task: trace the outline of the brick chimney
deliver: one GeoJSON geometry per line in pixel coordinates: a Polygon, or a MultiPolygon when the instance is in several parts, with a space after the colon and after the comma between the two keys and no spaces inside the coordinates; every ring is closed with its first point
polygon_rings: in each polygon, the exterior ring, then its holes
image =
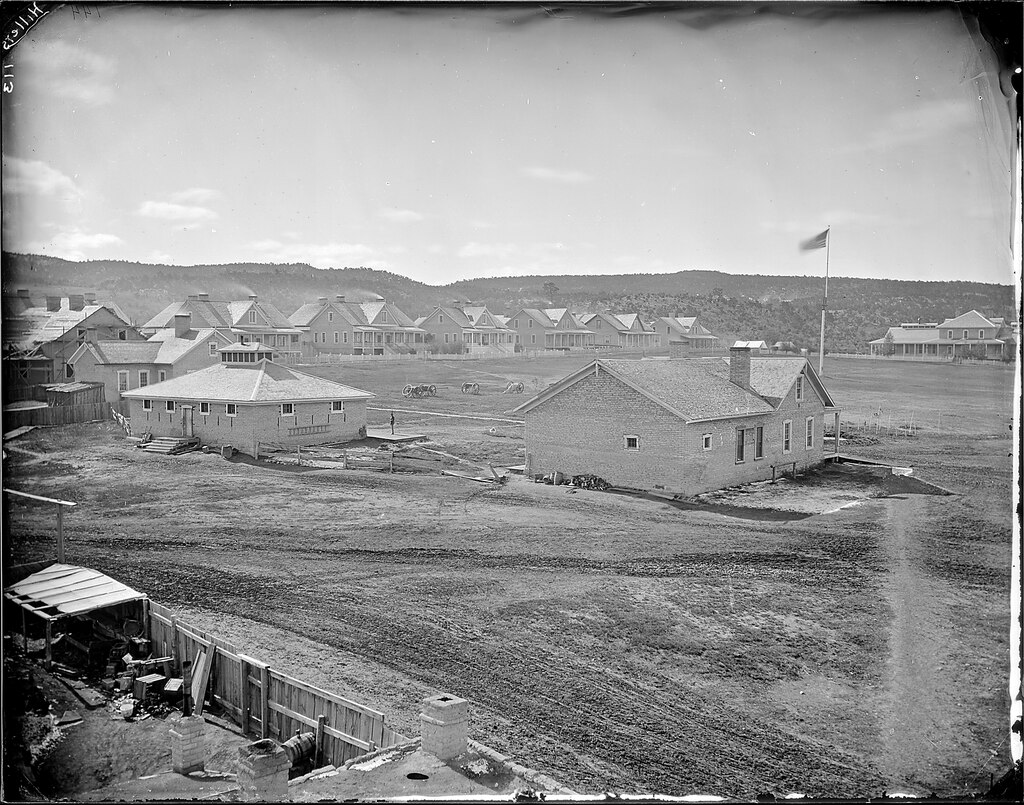
{"type": "Polygon", "coordinates": [[[421,748],[442,760],[449,760],[467,751],[469,714],[468,701],[449,694],[439,694],[423,700],[421,716],[421,748]]]}
{"type": "Polygon", "coordinates": [[[46,308],[48,312],[55,312],[61,310],[61,302],[62,300],[60,296],[56,296],[46,295],[46,308]]]}
{"type": "Polygon", "coordinates": [[[206,292],[201,292],[196,295],[199,302],[200,301],[209,301],[209,294],[206,292]]]}
{"type": "Polygon", "coordinates": [[[30,293],[28,289],[17,289],[17,296],[18,298],[27,300],[30,299],[30,293]]]}
{"type": "Polygon", "coordinates": [[[68,298],[69,302],[69,310],[79,311],[83,310],[85,305],[85,299],[83,294],[69,294],[68,298]]]}
{"type": "Polygon", "coordinates": [[[256,294],[249,294],[248,297],[249,301],[254,302],[258,301],[258,295],[256,294]]]}
{"type": "Polygon", "coordinates": [[[175,337],[180,338],[184,337],[191,329],[191,313],[185,312],[179,312],[174,315],[174,329],[175,337]]]}
{"type": "Polygon", "coordinates": [[[83,294],[86,305],[92,305],[96,303],[97,295],[94,293],[91,292],[83,294]]]}
{"type": "Polygon", "coordinates": [[[750,389],[750,356],[751,350],[746,347],[734,347],[730,347],[730,382],[748,390],[750,389]]]}
{"type": "Polygon", "coordinates": [[[328,297],[324,296],[320,296],[322,297],[318,297],[317,301],[321,306],[326,305],[328,301],[328,297]]]}
{"type": "Polygon", "coordinates": [[[337,294],[335,298],[338,303],[344,303],[345,301],[345,295],[343,294],[337,294]]]}

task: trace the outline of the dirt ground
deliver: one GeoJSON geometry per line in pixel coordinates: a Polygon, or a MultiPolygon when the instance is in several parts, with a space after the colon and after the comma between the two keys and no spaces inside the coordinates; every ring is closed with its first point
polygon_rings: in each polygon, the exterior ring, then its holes
{"type": "MultiPolygon", "coordinates": [[[[914,468],[914,474],[958,493],[952,496],[892,494],[796,521],[752,521],[630,497],[533,484],[519,477],[498,488],[459,478],[231,462],[200,452],[169,458],[132,449],[112,423],[34,431],[6,445],[5,485],[80,503],[65,520],[69,561],[105,571],[288,672],[382,710],[393,728],[415,736],[420,698],[444,689],[472,700],[472,737],[582,792],[710,793],[748,798],[764,792],[863,797],[893,790],[960,796],[984,790],[1008,765],[1009,566],[1011,551],[1011,371],[998,367],[953,367],[837,360],[826,364],[826,381],[837,402],[865,420],[898,386],[900,409],[942,413],[942,430],[923,425],[915,438],[873,431],[855,447],[858,455],[914,468]]],[[[557,359],[315,367],[310,370],[377,393],[370,425],[386,423],[391,408],[487,417],[478,421],[398,412],[399,427],[423,432],[440,448],[479,462],[522,463],[519,426],[499,421],[511,407],[578,366],[583,359],[557,359]],[[405,382],[450,384],[433,399],[409,401],[399,393],[405,382]],[[471,377],[494,377],[478,396],[462,395],[457,386],[471,377]],[[526,396],[499,393],[512,378],[527,383],[526,396]]],[[[11,499],[9,540],[16,562],[52,557],[56,517],[46,508],[11,499]]]]}

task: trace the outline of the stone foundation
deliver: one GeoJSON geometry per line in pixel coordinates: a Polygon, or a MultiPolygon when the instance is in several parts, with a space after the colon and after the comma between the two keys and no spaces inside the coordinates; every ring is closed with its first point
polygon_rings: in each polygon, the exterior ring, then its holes
{"type": "Polygon", "coordinates": [[[264,739],[239,748],[239,760],[237,774],[240,800],[245,802],[280,801],[287,799],[288,791],[288,771],[291,765],[284,748],[273,740],[264,739]]]}
{"type": "Polygon", "coordinates": [[[206,757],[206,751],[203,732],[204,732],[205,722],[202,716],[187,716],[175,722],[170,731],[171,741],[172,765],[175,772],[181,774],[188,774],[195,771],[203,770],[206,757]]]}
{"type": "Polygon", "coordinates": [[[421,715],[421,748],[443,760],[447,760],[467,752],[467,745],[469,717],[468,701],[448,694],[440,694],[424,699],[421,715]]]}

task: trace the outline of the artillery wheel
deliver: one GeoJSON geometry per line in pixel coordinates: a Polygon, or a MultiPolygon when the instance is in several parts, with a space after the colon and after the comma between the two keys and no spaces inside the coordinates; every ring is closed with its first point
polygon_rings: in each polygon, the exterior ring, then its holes
{"type": "Polygon", "coordinates": [[[415,388],[411,384],[405,386],[402,391],[403,397],[411,397],[415,388]]]}
{"type": "Polygon", "coordinates": [[[428,389],[430,397],[431,396],[436,396],[437,389],[436,385],[431,384],[428,389]]]}
{"type": "Polygon", "coordinates": [[[472,386],[472,393],[475,394],[479,394],[479,384],[477,383],[473,383],[472,386]]]}
{"type": "Polygon", "coordinates": [[[467,382],[462,384],[461,390],[463,394],[467,394],[471,392],[473,384],[467,382]]]}

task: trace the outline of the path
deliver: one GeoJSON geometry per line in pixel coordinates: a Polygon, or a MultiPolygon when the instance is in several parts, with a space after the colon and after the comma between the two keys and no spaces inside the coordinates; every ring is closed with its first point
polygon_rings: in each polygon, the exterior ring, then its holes
{"type": "Polygon", "coordinates": [[[367,405],[367,410],[387,412],[391,411],[398,412],[450,418],[468,419],[498,422],[509,424],[522,425],[524,424],[523,420],[518,420],[476,415],[451,414],[414,409],[373,407],[367,405]]]}

